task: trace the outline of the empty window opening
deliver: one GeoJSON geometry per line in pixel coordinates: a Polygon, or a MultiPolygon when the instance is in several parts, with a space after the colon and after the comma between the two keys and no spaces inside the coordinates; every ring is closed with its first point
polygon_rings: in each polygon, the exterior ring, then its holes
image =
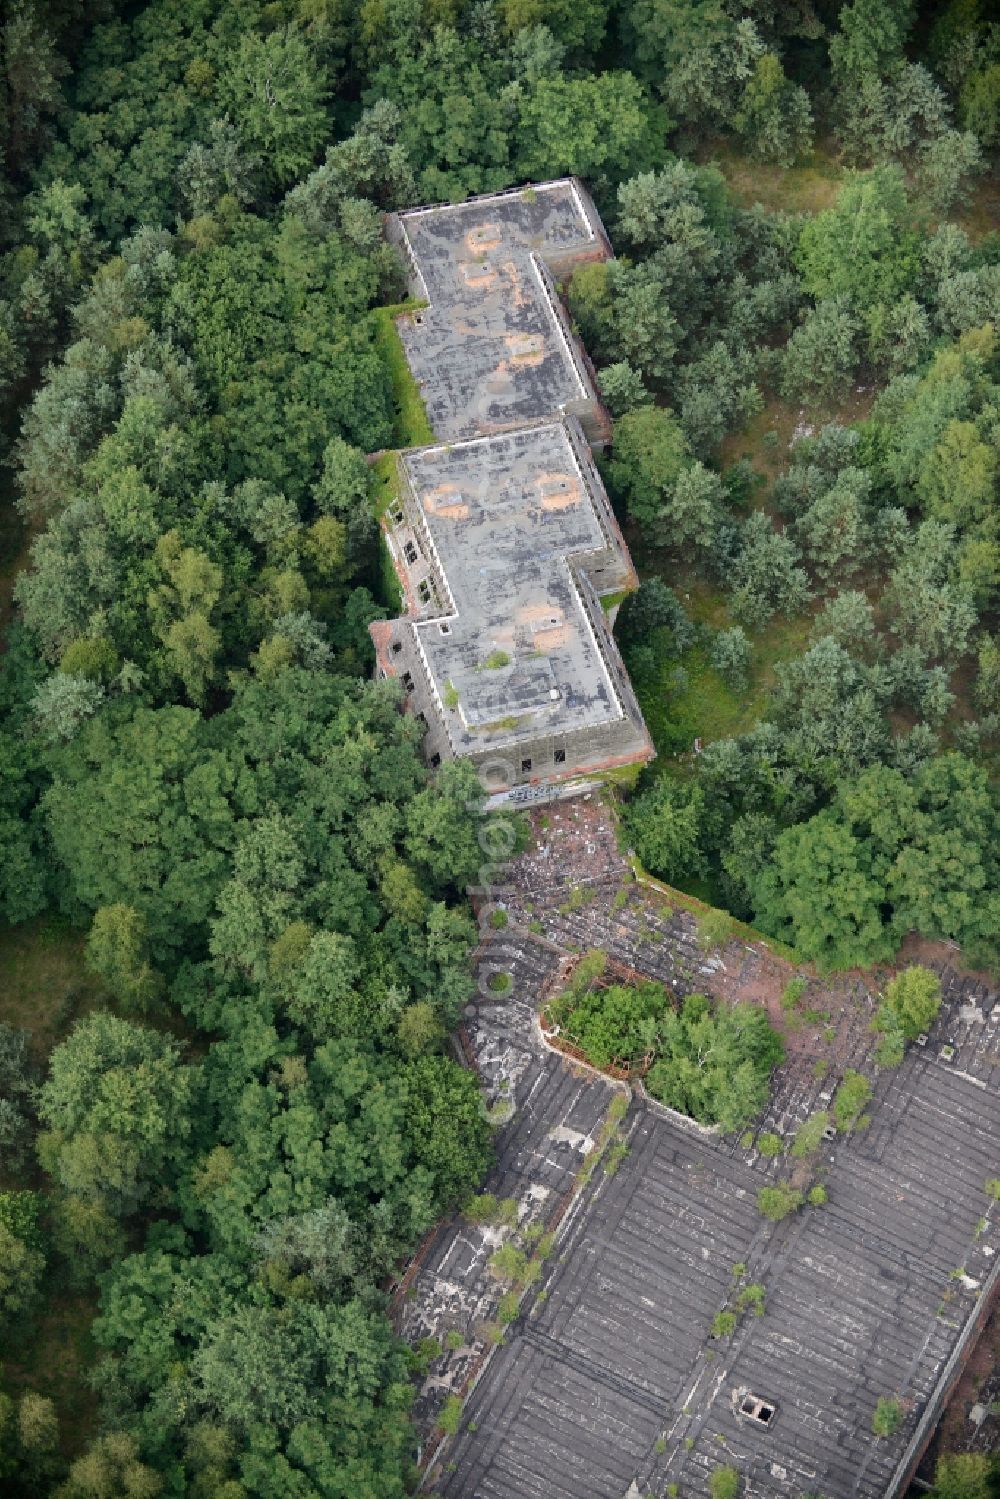
{"type": "Polygon", "coordinates": [[[429,763],[431,768],[438,768],[441,763],[441,757],[439,753],[435,753],[430,756],[429,763]]]}
{"type": "Polygon", "coordinates": [[[439,625],[439,630],[440,634],[445,636],[451,634],[451,625],[445,622],[441,622],[439,625]]]}
{"type": "Polygon", "coordinates": [[[404,547],[404,555],[408,563],[413,563],[416,561],[418,554],[417,548],[413,542],[409,540],[404,547]]]}
{"type": "Polygon", "coordinates": [[[774,1405],[748,1393],[741,1401],[740,1410],[741,1414],[764,1425],[769,1425],[775,1416],[776,1409],[774,1405]]]}
{"type": "Polygon", "coordinates": [[[429,603],[431,596],[431,587],[428,581],[425,579],[418,584],[418,594],[422,603],[429,603]]]}
{"type": "Polygon", "coordinates": [[[409,671],[403,674],[402,680],[404,687],[407,692],[412,692],[414,685],[414,680],[412,675],[409,671]]]}
{"type": "Polygon", "coordinates": [[[521,772],[524,773],[530,772],[532,768],[532,762],[531,758],[523,758],[521,761],[521,772]]]}
{"type": "Polygon", "coordinates": [[[555,764],[564,764],[566,759],[566,752],[564,748],[558,748],[554,750],[553,760],[555,764]]]}
{"type": "Polygon", "coordinates": [[[402,642],[398,641],[393,641],[391,647],[392,653],[397,656],[402,650],[402,642]]]}

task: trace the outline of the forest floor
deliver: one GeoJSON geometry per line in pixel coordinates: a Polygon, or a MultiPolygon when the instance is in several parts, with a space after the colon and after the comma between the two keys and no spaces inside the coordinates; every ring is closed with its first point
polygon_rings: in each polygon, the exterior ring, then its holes
{"type": "MultiPolygon", "coordinates": [[[[83,936],[50,917],[0,932],[0,1020],[29,1032],[31,1059],[41,1072],[53,1047],[64,1038],[74,1021],[97,1001],[99,989],[83,965],[83,936]]],[[[28,1356],[21,1361],[8,1345],[3,1361],[4,1388],[14,1396],[29,1389],[53,1399],[59,1416],[62,1451],[71,1458],[83,1449],[95,1429],[98,1402],[86,1379],[96,1356],[89,1332],[97,1309],[96,1294],[62,1291],[47,1298],[45,1312],[34,1322],[31,1336],[18,1340],[28,1356]]],[[[40,1189],[44,1181],[40,1171],[30,1185],[40,1189]]],[[[0,1189],[12,1184],[0,1177],[0,1189]]]]}
{"type": "Polygon", "coordinates": [[[816,213],[830,206],[835,201],[844,180],[845,169],[831,144],[819,142],[803,161],[790,168],[775,165],[770,166],[748,158],[737,151],[731,143],[719,140],[698,153],[702,163],[718,165],[737,201],[747,208],[758,204],[771,212],[816,213]]]}
{"type": "MultiPolygon", "coordinates": [[[[807,156],[790,168],[764,164],[744,156],[729,142],[718,140],[698,151],[698,160],[704,165],[713,164],[719,168],[737,201],[744,207],[759,205],[769,211],[813,214],[823,211],[835,202],[850,167],[843,162],[832,140],[820,140],[807,156]]],[[[1000,167],[994,165],[975,180],[964,205],[957,206],[947,217],[964,228],[974,241],[995,232],[1000,221],[1000,167]]]]}
{"type": "Polygon", "coordinates": [[[83,964],[84,936],[56,919],[47,917],[0,931],[0,1020],[29,1032],[32,1061],[41,1067],[54,1046],[66,1035],[73,1021],[93,1005],[98,996],[98,986],[83,964]]]}
{"type": "Polygon", "coordinates": [[[0,653],[5,648],[4,635],[13,615],[13,589],[19,572],[27,566],[29,553],[34,533],[16,510],[12,471],[0,463],[0,653]]]}

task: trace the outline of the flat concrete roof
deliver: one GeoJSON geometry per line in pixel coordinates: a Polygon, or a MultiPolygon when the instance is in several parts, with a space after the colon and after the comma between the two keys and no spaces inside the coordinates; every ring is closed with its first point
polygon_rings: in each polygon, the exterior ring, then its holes
{"type": "Polygon", "coordinates": [[[414,631],[447,718],[453,744],[460,753],[524,739],[526,734],[573,731],[625,716],[568,559],[605,551],[617,543],[602,528],[588,484],[563,423],[552,423],[482,438],[406,452],[401,460],[428,529],[451,599],[447,614],[414,623],[414,631]]]}
{"type": "Polygon", "coordinates": [[[434,433],[443,438],[463,437],[547,416],[571,404],[595,398],[588,374],[571,342],[541,261],[590,250],[600,259],[609,252],[591,219],[576,183],[568,179],[459,204],[417,209],[397,216],[418,291],[430,303],[427,309],[399,320],[398,326],[410,367],[419,384],[434,433]]]}

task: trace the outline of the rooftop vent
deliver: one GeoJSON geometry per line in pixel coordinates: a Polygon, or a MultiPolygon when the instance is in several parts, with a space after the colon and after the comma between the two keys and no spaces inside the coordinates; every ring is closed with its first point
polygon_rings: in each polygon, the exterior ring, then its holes
{"type": "Polygon", "coordinates": [[[770,1425],[776,1414],[776,1406],[771,1402],[763,1400],[748,1392],[740,1402],[739,1411],[742,1416],[766,1426],[770,1425]]]}

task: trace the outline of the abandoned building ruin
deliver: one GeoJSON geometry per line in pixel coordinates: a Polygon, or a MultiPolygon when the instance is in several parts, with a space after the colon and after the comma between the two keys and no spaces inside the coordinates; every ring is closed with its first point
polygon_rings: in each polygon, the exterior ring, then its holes
{"type": "Polygon", "coordinates": [[[409,268],[411,293],[427,305],[401,316],[397,327],[438,443],[397,455],[398,494],[383,516],[384,537],[407,604],[405,616],[371,625],[380,675],[402,680],[409,709],[425,724],[424,754],[432,767],[456,755],[472,760],[489,795],[541,799],[585,776],[648,760],[654,751],[601,600],[631,590],[638,580],[590,450],[606,442],[611,431],[584,354],[569,326],[553,280],[585,261],[610,257],[610,247],[593,205],[579,182],[568,180],[388,217],[387,233],[409,268]]]}
{"type": "MultiPolygon", "coordinates": [[[[569,1061],[536,1021],[583,951],[602,950],[615,971],[655,979],[682,995],[693,990],[755,1002],[779,992],[790,970],[762,944],[737,936],[720,952],[703,951],[693,914],[632,878],[609,808],[586,794],[532,815],[534,837],[489,893],[508,921],[488,927],[476,958],[480,983],[464,1014],[463,1047],[498,1118],[495,1162],[483,1188],[517,1210],[484,1223],[459,1214],[438,1225],[403,1276],[393,1304],[398,1328],[412,1345],[433,1337],[440,1347],[417,1395],[413,1413],[424,1442],[424,1492],[460,1499],[711,1499],[720,1468],[738,1471],[742,1499],[904,1499],[942,1411],[1000,1292],[1000,1204],[991,1185],[1000,1167],[1000,996],[992,986],[937,961],[945,996],[940,1016],[896,1068],[872,1068],[872,1023],[881,995],[860,975],[811,980],[811,1002],[823,1005],[792,1034],[765,1113],[744,1136],[722,1135],[660,1105],[642,1089],[569,1061]],[[805,1122],[830,1109],[848,1067],[875,1074],[868,1126],[829,1130],[806,1169],[789,1152],[805,1122]],[[545,1232],[556,1235],[512,1316],[500,1314],[507,1283],[493,1271],[496,1250],[517,1238],[536,1246],[545,1232]],[[827,1198],[774,1222],[759,1212],[758,1192],[802,1170],[822,1181],[827,1198]],[[880,1398],[896,1402],[899,1427],[881,1437],[872,1426],[880,1398]],[[440,1411],[453,1394],[464,1402],[457,1432],[442,1441],[440,1411]],[[741,1286],[762,1291],[762,1302],[741,1306],[741,1286]],[[728,1331],[716,1319],[730,1307],[739,1314],[728,1331]],[[488,982],[499,971],[510,977],[502,989],[488,982]]],[[[1000,1432],[995,1415],[983,1410],[984,1432],[1000,1432]]]]}

